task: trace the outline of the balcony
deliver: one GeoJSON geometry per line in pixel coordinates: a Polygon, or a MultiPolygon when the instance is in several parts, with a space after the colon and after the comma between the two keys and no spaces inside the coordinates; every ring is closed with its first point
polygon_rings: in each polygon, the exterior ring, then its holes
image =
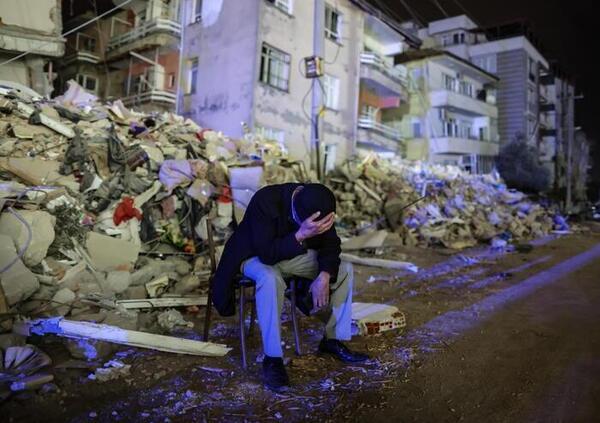
{"type": "Polygon", "coordinates": [[[395,95],[404,97],[406,94],[406,88],[407,85],[405,72],[403,72],[403,68],[395,67],[389,64],[380,56],[372,52],[365,52],[360,54],[360,61],[361,65],[360,70],[361,79],[380,96],[391,96],[395,95]]]}
{"type": "Polygon", "coordinates": [[[452,110],[456,110],[471,116],[483,116],[493,118],[498,118],[498,111],[496,105],[465,95],[452,91],[444,89],[441,89],[430,92],[430,101],[431,107],[444,108],[452,110]]]}
{"type": "MultiPolygon", "coordinates": [[[[107,46],[108,54],[111,59],[122,54],[126,54],[131,50],[135,50],[139,48],[155,47],[165,45],[173,41],[173,37],[179,37],[181,33],[181,24],[174,20],[166,18],[154,18],[143,22],[129,30],[116,35],[112,35],[107,46]]],[[[111,23],[111,34],[115,33],[115,24],[127,27],[131,27],[129,23],[118,18],[114,17],[111,23]]]]}
{"type": "Polygon", "coordinates": [[[358,124],[358,143],[364,145],[374,148],[390,151],[395,151],[399,148],[399,143],[402,139],[400,131],[392,127],[376,121],[372,117],[363,115],[359,117],[358,124]]]}
{"type": "Polygon", "coordinates": [[[153,89],[151,90],[144,91],[134,95],[127,96],[122,99],[124,105],[130,107],[138,105],[153,103],[154,104],[173,105],[176,103],[177,97],[175,93],[169,91],[153,89]]]}
{"type": "Polygon", "coordinates": [[[465,155],[472,154],[492,156],[498,155],[499,151],[499,143],[487,141],[482,141],[464,138],[450,137],[430,138],[430,154],[456,154],[465,155]]]}
{"type": "Polygon", "coordinates": [[[97,39],[84,33],[77,33],[67,41],[66,53],[64,58],[64,62],[66,65],[76,61],[94,64],[99,63],[101,59],[98,52],[97,43],[97,39]]]}

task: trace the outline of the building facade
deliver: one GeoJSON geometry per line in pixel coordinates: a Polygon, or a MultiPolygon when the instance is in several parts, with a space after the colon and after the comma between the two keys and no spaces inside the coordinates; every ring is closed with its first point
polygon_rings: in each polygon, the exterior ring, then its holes
{"type": "Polygon", "coordinates": [[[283,144],[293,159],[314,163],[314,114],[318,112],[319,132],[323,155],[328,157],[327,167],[345,159],[356,151],[357,145],[363,148],[379,148],[396,152],[401,144],[397,129],[386,126],[383,110],[398,106],[406,94],[401,75],[394,69],[392,56],[408,48],[407,40],[393,23],[363,1],[337,0],[326,1],[252,0],[241,2],[230,0],[186,0],[183,10],[185,24],[183,50],[186,90],[180,99],[179,108],[182,114],[203,126],[222,131],[232,137],[241,137],[244,123],[258,132],[283,144]],[[324,75],[317,79],[306,78],[303,58],[313,56],[317,44],[321,50],[324,75]],[[313,101],[316,91],[317,105],[313,101]]]}
{"type": "Polygon", "coordinates": [[[62,36],[61,0],[2,0],[0,9],[0,80],[12,81],[31,88],[42,96],[51,96],[53,89],[53,81],[56,76],[56,72],[52,67],[52,59],[63,56],[65,49],[65,42],[62,36]],[[25,52],[29,53],[19,59],[18,56],[25,52]]]}
{"type": "Polygon", "coordinates": [[[500,78],[497,95],[498,115],[498,131],[501,143],[507,143],[519,138],[536,147],[541,161],[551,173],[551,188],[560,189],[561,149],[569,144],[569,139],[573,140],[575,130],[573,101],[575,88],[573,82],[549,63],[542,53],[540,44],[526,23],[518,22],[487,28],[479,28],[468,16],[463,15],[431,22],[418,32],[423,41],[424,46],[433,46],[444,49],[465,59],[500,78]]]}
{"type": "MultiPolygon", "coordinates": [[[[105,100],[121,99],[126,106],[145,111],[175,110],[179,75],[180,41],[182,28],[179,19],[179,0],[134,0],[123,5],[96,22],[85,26],[67,37],[65,56],[56,62],[60,73],[55,85],[59,91],[66,89],[68,80],[74,79],[87,90],[105,100]]],[[[64,2],[63,19],[67,30],[77,27],[104,12],[114,9],[117,2],[98,0],[94,2],[64,2]]]]}
{"type": "Polygon", "coordinates": [[[475,173],[488,173],[493,169],[494,157],[499,153],[499,140],[497,127],[498,113],[496,102],[496,91],[498,78],[467,61],[449,52],[433,49],[424,49],[405,53],[396,57],[396,62],[407,65],[410,84],[410,101],[400,115],[402,131],[407,139],[406,158],[414,160],[424,160],[435,163],[456,165],[475,173]]]}

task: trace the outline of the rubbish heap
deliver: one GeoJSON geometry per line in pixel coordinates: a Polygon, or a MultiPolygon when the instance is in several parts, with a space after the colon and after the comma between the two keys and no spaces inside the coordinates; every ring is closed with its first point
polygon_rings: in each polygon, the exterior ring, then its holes
{"type": "MultiPolygon", "coordinates": [[[[128,338],[139,337],[141,344],[153,347],[158,340],[146,339],[140,331],[152,327],[162,333],[175,326],[190,327],[176,319],[170,308],[177,307],[193,311],[206,304],[206,292],[210,266],[207,251],[207,219],[211,218],[216,242],[221,243],[229,233],[231,220],[260,185],[307,178],[302,164],[287,162],[280,146],[247,131],[241,139],[233,140],[220,133],[202,128],[190,120],[171,113],[137,113],[126,108],[120,100],[104,105],[71,80],[69,90],[62,96],[49,101],[35,96],[29,90],[0,87],[0,289],[0,333],[20,324],[14,316],[25,316],[34,320],[30,327],[19,328],[24,332],[63,334],[75,328],[78,337],[87,329],[75,325],[78,321],[96,324],[98,332],[115,327],[130,331],[128,338]],[[232,191],[230,179],[242,181],[232,191]]],[[[85,345],[71,339],[66,342],[74,355],[97,358],[104,350],[103,341],[91,340],[85,345]]],[[[217,355],[228,352],[223,345],[205,343],[202,347],[182,345],[190,353],[217,355]]],[[[182,351],[177,345],[170,350],[182,351]]]]}
{"type": "Polygon", "coordinates": [[[331,175],[328,182],[333,189],[338,201],[338,213],[343,233],[348,236],[366,232],[382,227],[398,233],[404,245],[425,247],[442,246],[453,249],[461,249],[496,240],[519,241],[544,235],[555,229],[568,229],[563,219],[528,199],[523,193],[508,189],[497,175],[472,175],[456,167],[407,162],[400,160],[384,160],[371,156],[346,162],[331,175]]]}

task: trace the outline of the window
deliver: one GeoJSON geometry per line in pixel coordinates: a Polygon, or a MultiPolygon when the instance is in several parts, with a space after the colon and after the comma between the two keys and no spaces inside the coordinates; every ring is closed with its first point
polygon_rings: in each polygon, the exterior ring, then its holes
{"type": "Polygon", "coordinates": [[[195,58],[188,61],[188,76],[187,87],[186,94],[192,94],[196,93],[197,88],[198,70],[198,60],[199,59],[195,58]]]}
{"type": "Polygon", "coordinates": [[[88,75],[78,74],[77,76],[77,80],[78,84],[82,86],[85,89],[92,92],[96,92],[97,88],[97,79],[94,77],[88,75]]]}
{"type": "Polygon", "coordinates": [[[449,46],[453,44],[452,36],[448,34],[441,36],[442,46],[449,46]]]}
{"type": "Polygon", "coordinates": [[[175,85],[175,73],[170,73],[168,76],[168,88],[173,88],[175,85]]]}
{"type": "Polygon", "coordinates": [[[422,136],[422,132],[421,123],[419,119],[415,118],[413,118],[412,123],[412,129],[413,137],[416,138],[421,138],[422,136]]]}
{"type": "Polygon", "coordinates": [[[288,91],[289,86],[290,64],[291,60],[290,55],[274,48],[266,44],[263,44],[261,58],[260,81],[276,88],[286,91],[288,91]]]}
{"type": "Polygon", "coordinates": [[[342,37],[341,30],[342,16],[339,12],[328,5],[326,5],[325,10],[325,37],[336,42],[341,43],[342,37]]]}
{"type": "Polygon", "coordinates": [[[322,84],[323,82],[324,100],[324,106],[330,109],[338,110],[339,102],[339,91],[340,83],[340,79],[327,74],[323,76],[322,84]]]}
{"type": "Polygon", "coordinates": [[[474,92],[472,84],[466,81],[460,81],[459,84],[459,93],[470,97],[473,97],[473,92],[474,92]]]}
{"type": "Polygon", "coordinates": [[[444,88],[450,91],[455,91],[456,89],[455,87],[457,82],[456,78],[446,74],[443,74],[444,88]]]}
{"type": "Polygon", "coordinates": [[[267,140],[276,141],[283,146],[285,138],[285,131],[269,127],[260,126],[256,126],[255,130],[257,134],[261,135],[263,137],[267,140]]]}
{"type": "Polygon", "coordinates": [[[281,10],[286,13],[291,15],[293,10],[293,0],[267,0],[268,2],[272,4],[277,8],[281,10]]]}
{"type": "Polygon", "coordinates": [[[472,63],[484,70],[490,73],[497,73],[497,59],[495,54],[488,55],[475,57],[472,59],[472,63]]]}
{"type": "Polygon", "coordinates": [[[92,53],[96,51],[96,39],[85,35],[84,34],[80,34],[78,35],[83,35],[81,38],[79,47],[84,51],[90,52],[92,53]]]}
{"type": "Polygon", "coordinates": [[[194,6],[194,10],[192,18],[192,22],[195,23],[200,22],[202,17],[202,10],[203,0],[193,0],[194,6]]]}
{"type": "Polygon", "coordinates": [[[533,58],[529,57],[528,59],[528,63],[529,79],[533,82],[535,82],[536,76],[537,71],[536,64],[535,60],[533,58]]]}
{"type": "Polygon", "coordinates": [[[368,119],[375,120],[377,111],[377,108],[369,105],[364,105],[363,104],[361,113],[364,117],[368,119]]]}

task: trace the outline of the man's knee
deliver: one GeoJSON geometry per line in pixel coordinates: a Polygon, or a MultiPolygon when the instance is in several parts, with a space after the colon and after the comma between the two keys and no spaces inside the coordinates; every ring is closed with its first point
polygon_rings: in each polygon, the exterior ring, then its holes
{"type": "Polygon", "coordinates": [[[260,271],[255,280],[258,288],[277,289],[278,285],[282,283],[283,280],[281,276],[280,272],[271,266],[265,266],[260,271]]]}

